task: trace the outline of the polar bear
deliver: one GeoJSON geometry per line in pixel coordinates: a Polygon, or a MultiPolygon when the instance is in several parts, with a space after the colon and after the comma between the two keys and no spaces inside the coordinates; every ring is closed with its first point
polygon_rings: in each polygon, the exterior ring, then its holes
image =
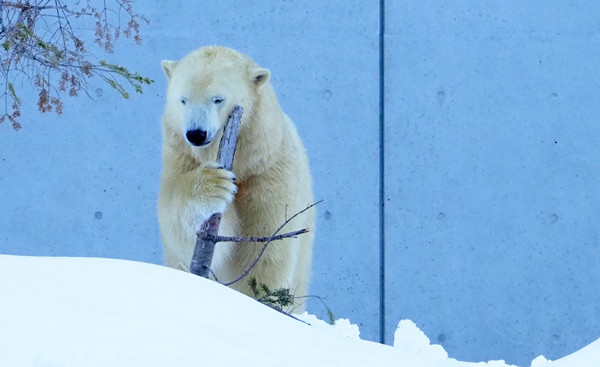
{"type": "MultiPolygon", "coordinates": [[[[162,120],[163,153],[162,172],[158,201],[158,216],[166,265],[184,270],[190,265],[198,228],[212,213],[224,211],[219,233],[226,236],[270,236],[292,215],[313,203],[312,183],[306,151],[291,119],[282,111],[271,83],[269,70],[260,67],[248,57],[234,50],[216,46],[199,48],[178,61],[163,60],[161,66],[168,80],[166,103],[162,120]],[[215,161],[222,131],[235,104],[242,106],[243,112],[232,173],[217,166],[215,161]]],[[[294,218],[280,233],[308,227],[310,233],[270,243],[262,256],[247,278],[235,283],[230,287],[254,297],[247,280],[253,278],[273,289],[288,288],[297,296],[307,295],[310,275],[315,224],[313,208],[294,218]]],[[[237,278],[254,262],[263,246],[262,243],[223,243],[216,244],[212,265],[212,269],[218,280],[225,283],[237,278]]],[[[294,311],[303,312],[305,303],[298,300],[294,306],[294,311]]]]}

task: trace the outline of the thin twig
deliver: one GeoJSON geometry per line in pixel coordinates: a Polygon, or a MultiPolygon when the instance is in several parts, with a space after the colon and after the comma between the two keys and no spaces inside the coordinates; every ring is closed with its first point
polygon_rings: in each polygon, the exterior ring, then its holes
{"type": "Polygon", "coordinates": [[[327,310],[328,315],[330,319],[328,324],[334,325],[336,321],[335,316],[331,310],[327,305],[325,302],[326,297],[311,295],[308,295],[304,296],[294,296],[294,300],[301,298],[301,299],[305,299],[305,301],[299,304],[293,309],[290,311],[292,312],[298,307],[305,304],[309,301],[313,299],[316,299],[321,302],[322,306],[327,310]]]}
{"type": "Polygon", "coordinates": [[[213,270],[209,268],[210,275],[211,274],[214,278],[214,280],[218,283],[220,283],[216,275],[213,270]]]}
{"type": "Polygon", "coordinates": [[[309,323],[296,317],[291,314],[284,311],[278,308],[268,304],[258,301],[262,304],[285,315],[293,319],[301,322],[309,326],[312,326],[309,323]]]}
{"type": "MultiPolygon", "coordinates": [[[[249,274],[249,273],[254,267],[258,262],[264,253],[268,245],[271,243],[272,239],[269,239],[263,246],[259,254],[252,264],[251,264],[249,268],[244,271],[239,277],[232,281],[227,283],[223,283],[224,285],[229,286],[239,281],[249,274]]],[[[302,210],[298,212],[288,219],[286,219],[284,223],[275,231],[271,238],[275,237],[286,225],[296,217],[310,209],[323,201],[321,200],[308,206],[302,210]]]]}

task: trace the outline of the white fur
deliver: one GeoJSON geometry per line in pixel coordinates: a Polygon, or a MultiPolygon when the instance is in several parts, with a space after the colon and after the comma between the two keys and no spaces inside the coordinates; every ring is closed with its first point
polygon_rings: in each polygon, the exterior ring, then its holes
{"type": "MultiPolygon", "coordinates": [[[[290,216],[313,203],[311,178],[306,153],[293,123],[281,109],[269,80],[271,71],[260,67],[246,56],[227,48],[212,46],[194,51],[179,61],[163,61],[161,65],[169,81],[166,104],[162,122],[163,136],[163,167],[158,206],[158,214],[166,263],[172,267],[183,269],[189,266],[196,239],[196,230],[212,213],[225,210],[219,234],[233,236],[270,236],[290,216]],[[234,105],[241,105],[244,109],[233,170],[236,180],[234,185],[232,173],[216,167],[214,162],[223,127],[234,105]],[[208,144],[196,147],[186,142],[185,135],[188,129],[206,129],[208,144]]],[[[250,275],[273,289],[281,287],[290,288],[298,296],[307,295],[314,235],[314,210],[312,209],[296,218],[283,228],[282,233],[307,227],[311,232],[297,237],[271,243],[250,275]]],[[[263,243],[217,243],[212,268],[221,282],[228,282],[242,274],[257,257],[263,243]]],[[[235,289],[252,296],[246,278],[233,285],[235,289]]],[[[303,302],[297,301],[296,312],[304,309],[303,302]]]]}

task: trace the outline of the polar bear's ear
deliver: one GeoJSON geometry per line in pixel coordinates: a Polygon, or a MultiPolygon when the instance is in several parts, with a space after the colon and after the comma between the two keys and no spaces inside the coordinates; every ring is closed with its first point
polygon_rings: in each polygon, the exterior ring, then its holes
{"type": "Polygon", "coordinates": [[[176,65],[177,65],[177,61],[167,60],[162,60],[161,62],[161,66],[164,73],[168,79],[170,79],[173,71],[176,65]]]}
{"type": "Polygon", "coordinates": [[[256,68],[250,72],[250,77],[257,87],[258,87],[266,83],[270,78],[271,74],[270,70],[263,68],[256,68]]]}

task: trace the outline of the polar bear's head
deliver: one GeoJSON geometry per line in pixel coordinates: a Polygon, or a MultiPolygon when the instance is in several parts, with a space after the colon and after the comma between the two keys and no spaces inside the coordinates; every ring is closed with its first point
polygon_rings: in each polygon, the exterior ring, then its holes
{"type": "Polygon", "coordinates": [[[239,105],[244,108],[244,115],[250,115],[260,93],[260,89],[270,79],[270,70],[258,67],[250,58],[231,49],[214,46],[202,48],[191,53],[178,61],[162,60],[161,66],[168,80],[167,103],[166,110],[170,116],[166,122],[176,131],[180,131],[187,142],[194,147],[201,147],[208,146],[215,138],[226,122],[234,106],[239,105]]]}

